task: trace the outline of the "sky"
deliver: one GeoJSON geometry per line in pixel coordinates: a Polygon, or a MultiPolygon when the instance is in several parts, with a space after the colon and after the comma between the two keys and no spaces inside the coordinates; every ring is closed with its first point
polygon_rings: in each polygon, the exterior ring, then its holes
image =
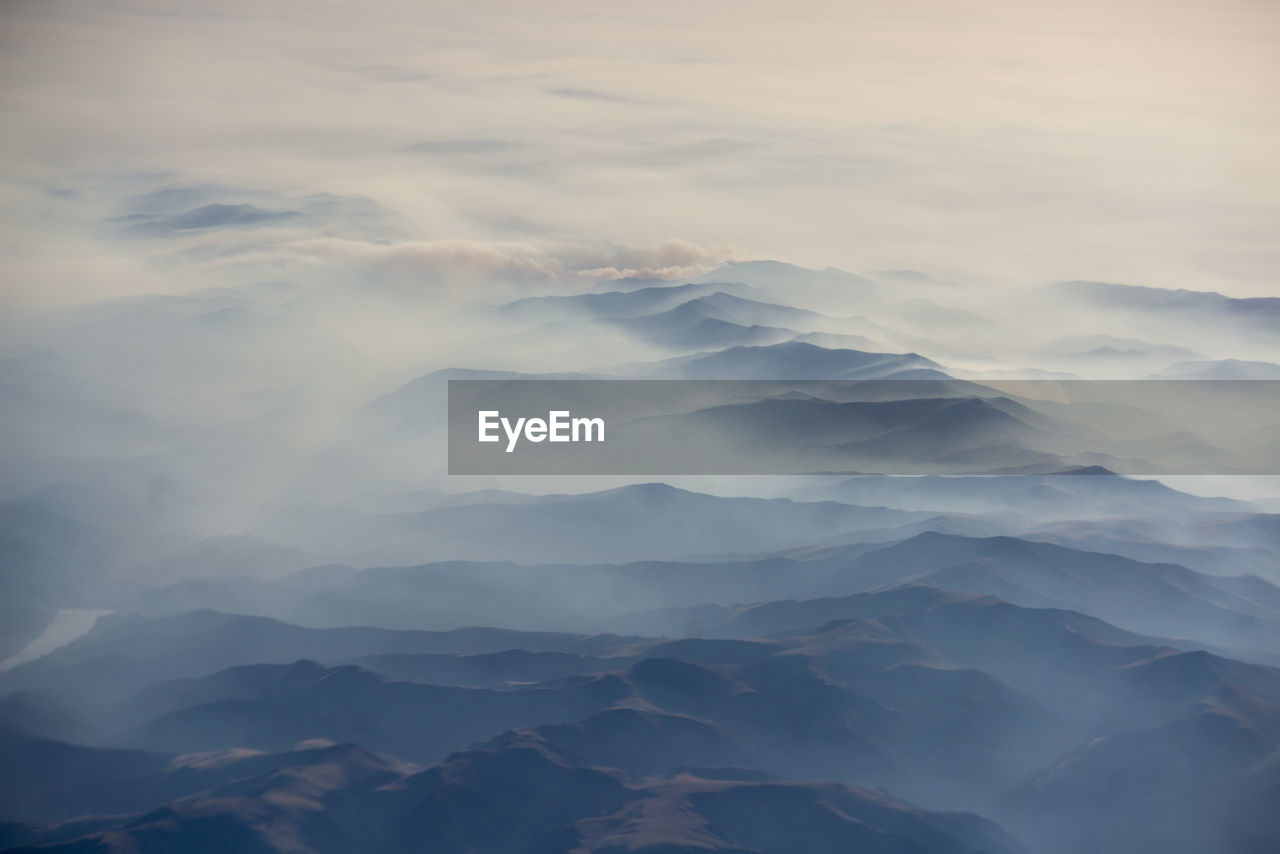
{"type": "Polygon", "coordinates": [[[588,281],[632,274],[680,278],[733,258],[775,258],[813,267],[915,269],[984,293],[1036,287],[1058,280],[1090,279],[1258,296],[1276,293],[1280,171],[1280,6],[1266,0],[1070,2],[680,2],[260,3],[40,2],[0,4],[0,279],[0,308],[15,316],[107,296],[330,271],[337,265],[377,263],[416,276],[476,269],[528,280],[588,281]],[[271,212],[322,193],[370,200],[377,215],[344,213],[321,232],[280,226],[222,239],[162,244],[121,238],[122,217],[145,215],[155,192],[201,187],[271,212]]]}

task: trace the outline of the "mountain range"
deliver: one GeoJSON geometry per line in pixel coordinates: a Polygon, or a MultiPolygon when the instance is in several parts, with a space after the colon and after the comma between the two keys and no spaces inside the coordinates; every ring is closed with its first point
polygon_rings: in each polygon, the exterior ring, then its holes
{"type": "MultiPolygon", "coordinates": [[[[408,259],[378,256],[307,281],[258,281],[79,305],[31,322],[0,357],[0,803],[0,851],[375,854],[401,852],[880,854],[1251,854],[1280,847],[1280,515],[1256,474],[1280,456],[1273,395],[1275,299],[1077,281],[1004,301],[909,270],[857,274],[770,261],[735,261],[664,280],[648,269],[601,283],[573,265],[449,281],[449,298],[408,259]],[[446,475],[450,380],[487,380],[486,393],[547,410],[538,389],[604,383],[611,448],[649,445],[662,472],[446,475]],[[678,389],[653,406],[653,387],[678,389]]],[[[277,228],[378,224],[388,213],[353,198],[280,198],[196,190],[140,199],[102,227],[157,252],[174,240],[256,240],[277,228]]],[[[409,152],[439,158],[474,144],[436,140],[409,152]]]]}

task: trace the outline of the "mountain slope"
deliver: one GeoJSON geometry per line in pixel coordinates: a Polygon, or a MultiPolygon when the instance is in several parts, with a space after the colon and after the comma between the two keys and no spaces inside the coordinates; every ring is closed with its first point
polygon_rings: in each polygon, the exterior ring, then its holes
{"type": "Polygon", "coordinates": [[[822,585],[827,593],[845,593],[919,580],[949,589],[999,596],[1019,605],[1070,608],[1140,632],[1171,637],[1189,636],[1210,644],[1264,652],[1280,648],[1280,612],[1275,609],[1280,591],[1260,579],[1255,579],[1256,592],[1232,580],[1202,575],[1177,565],[1144,563],[1113,555],[1071,549],[1009,537],[975,539],[927,532],[898,544],[860,555],[822,585]]]}
{"type": "Polygon", "coordinates": [[[847,349],[832,349],[796,341],[767,346],[753,347],[732,347],[713,353],[678,358],[654,364],[652,370],[657,375],[673,374],[687,379],[808,380],[841,380],[903,378],[941,378],[945,376],[937,363],[914,354],[886,354],[847,349]]]}
{"type": "MultiPolygon", "coordinates": [[[[383,766],[354,756],[315,768],[286,771],[218,790],[216,796],[176,803],[84,841],[89,845],[126,846],[143,854],[179,850],[198,853],[233,850],[260,854],[288,852],[379,854],[426,848],[442,854],[507,854],[511,852],[665,852],[707,850],[746,852],[784,849],[799,854],[830,854],[851,850],[873,850],[881,854],[1012,854],[1026,850],[992,823],[971,815],[932,812],[899,804],[882,795],[838,785],[722,779],[685,774],[668,780],[641,781],[612,770],[577,766],[547,745],[527,741],[461,752],[425,772],[406,778],[383,766]]],[[[50,852],[85,851],[85,844],[74,843],[41,849],[50,852]]]]}
{"type": "Polygon", "coordinates": [[[1211,318],[1266,337],[1274,337],[1280,326],[1280,297],[1235,298],[1211,291],[1174,290],[1161,288],[1087,281],[1071,281],[1052,286],[1055,292],[1099,309],[1138,312],[1151,316],[1175,318],[1183,322],[1199,322],[1211,318]]]}

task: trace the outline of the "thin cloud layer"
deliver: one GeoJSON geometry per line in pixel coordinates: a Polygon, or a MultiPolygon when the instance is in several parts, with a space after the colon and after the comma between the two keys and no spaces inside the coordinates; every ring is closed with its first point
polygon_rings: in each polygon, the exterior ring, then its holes
{"type": "MultiPolygon", "coordinates": [[[[290,200],[321,192],[368,198],[405,219],[397,240],[504,242],[529,238],[655,247],[674,236],[704,247],[737,246],[744,255],[850,269],[921,269],[948,280],[1019,289],[1061,279],[1119,281],[1260,296],[1274,288],[1277,166],[1276,43],[1280,25],[1274,6],[1238,0],[1167,5],[1138,0],[1041,8],[1004,0],[965,6],[931,0],[909,4],[651,4],[639,12],[574,2],[530,5],[493,0],[463,7],[380,2],[373,13],[337,3],[310,4],[304,15],[240,2],[175,10],[158,4],[8,4],[3,11],[0,104],[13,120],[1,130],[0,200],[11,254],[55,266],[68,256],[113,254],[78,228],[88,206],[63,195],[114,182],[120,198],[150,192],[163,175],[184,184],[255,187],[290,200]]],[[[612,275],[672,275],[694,264],[655,258],[564,265],[612,275]]],[[[504,249],[512,269],[535,273],[541,261],[504,249]]],[[[21,302],[19,277],[6,276],[7,303],[21,302]]],[[[325,237],[392,239],[330,228],[325,237]]],[[[85,281],[85,298],[120,290],[85,281]]]]}
{"type": "Polygon", "coordinates": [[[503,281],[554,284],[562,282],[592,284],[627,277],[669,280],[696,277],[738,256],[731,247],[706,248],[685,240],[668,240],[651,247],[628,247],[597,243],[565,243],[545,247],[524,243],[448,239],[381,244],[329,238],[293,241],[280,247],[282,252],[326,262],[349,262],[380,268],[393,275],[418,274],[449,279],[503,281]]]}

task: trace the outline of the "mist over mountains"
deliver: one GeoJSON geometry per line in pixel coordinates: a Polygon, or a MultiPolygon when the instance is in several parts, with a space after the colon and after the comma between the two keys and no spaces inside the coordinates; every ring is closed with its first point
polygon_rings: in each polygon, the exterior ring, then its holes
{"type": "MultiPolygon", "coordinates": [[[[335,325],[350,297],[340,286],[269,285],[119,300],[58,313],[31,328],[1,364],[5,448],[19,449],[1,508],[5,666],[0,672],[1,842],[11,850],[191,851],[627,851],[1141,852],[1258,851],[1280,838],[1269,812],[1280,751],[1280,518],[1246,499],[1196,495],[1107,468],[1141,456],[1238,462],[1268,451],[1266,431],[1241,441],[1228,429],[1143,408],[1157,397],[1116,403],[1061,384],[1057,400],[982,377],[938,328],[995,334],[934,300],[936,286],[912,277],[864,277],[773,263],[733,263],[689,283],[644,281],[461,306],[454,317],[473,343],[452,347],[452,364],[414,344],[375,354],[335,325]],[[863,461],[913,460],[936,472],[950,458],[981,475],[815,477],[756,480],[533,477],[448,478],[443,455],[449,379],[755,380],[784,384],[739,403],[692,396],[655,416],[640,397],[617,399],[631,429],[714,424],[746,455],[805,446],[863,461]],[[830,381],[828,398],[779,390],[800,381],[830,381]]],[[[1164,343],[1086,335],[1023,348],[1005,367],[1036,377],[1072,364],[1083,377],[1129,365],[1111,378],[1266,375],[1191,362],[1172,321],[1164,343]]],[[[1051,293],[1146,312],[1151,293],[1064,285],[1051,293]]],[[[212,213],[190,229],[265,228],[264,220],[212,213]]],[[[1149,338],[1192,297],[1172,293],[1150,312],[1149,338]]],[[[165,239],[154,218],[146,239],[165,239]]]]}
{"type": "Polygon", "coordinates": [[[0,602],[0,854],[1272,854],[1280,850],[1280,218],[1280,14],[1271,2],[736,2],[285,2],[0,3],[0,602]]]}

